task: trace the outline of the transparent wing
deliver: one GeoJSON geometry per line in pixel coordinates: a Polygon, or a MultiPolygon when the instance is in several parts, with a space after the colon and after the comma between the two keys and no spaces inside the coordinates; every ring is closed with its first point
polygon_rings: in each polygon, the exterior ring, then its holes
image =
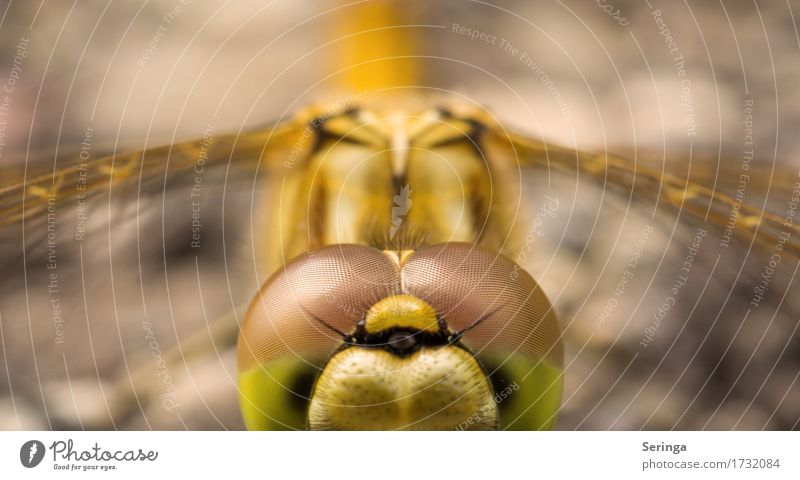
{"type": "MultiPolygon", "coordinates": [[[[796,258],[800,257],[800,226],[785,215],[754,206],[736,193],[736,183],[730,179],[737,178],[724,163],[721,168],[709,162],[699,162],[682,177],[665,170],[642,165],[631,159],[607,154],[571,149],[536,140],[514,132],[492,129],[486,139],[505,150],[507,155],[517,160],[521,169],[540,168],[580,174],[597,183],[633,194],[636,198],[649,198],[656,201],[656,208],[665,208],[681,212],[687,222],[694,221],[724,229],[729,228],[740,241],[753,242],[764,248],[769,249],[780,243],[787,254],[796,258]]],[[[796,185],[800,178],[797,173],[777,165],[771,172],[762,166],[760,172],[748,174],[754,181],[749,188],[767,192],[767,188],[774,188],[778,193],[771,198],[785,197],[782,202],[797,201],[796,185]]]]}
{"type": "Polygon", "coordinates": [[[196,140],[131,152],[119,153],[96,157],[78,154],[57,158],[53,167],[44,169],[38,161],[26,162],[33,167],[9,167],[0,169],[0,229],[39,216],[50,207],[80,198],[89,199],[112,188],[136,186],[141,189],[164,187],[166,183],[192,172],[201,173],[208,169],[227,167],[234,173],[259,171],[263,173],[290,172],[294,161],[299,162],[310,143],[311,132],[309,122],[313,115],[310,110],[285,121],[249,132],[216,136],[210,133],[196,140]]]}

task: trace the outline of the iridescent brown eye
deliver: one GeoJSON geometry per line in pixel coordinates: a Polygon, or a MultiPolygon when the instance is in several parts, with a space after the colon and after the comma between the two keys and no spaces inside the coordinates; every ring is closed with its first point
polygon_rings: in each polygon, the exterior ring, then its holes
{"type": "Polygon", "coordinates": [[[421,248],[412,255],[403,267],[404,286],[408,293],[427,301],[445,320],[449,328],[457,332],[466,331],[462,340],[479,357],[489,355],[518,355],[541,360],[552,366],[562,367],[563,352],[556,315],[543,291],[527,272],[501,254],[463,243],[448,243],[421,248]]]}
{"type": "Polygon", "coordinates": [[[378,249],[355,245],[337,245],[309,252],[295,259],[270,278],[257,295],[248,311],[238,345],[239,370],[248,370],[257,364],[278,359],[290,358],[312,363],[321,368],[318,362],[323,361],[341,344],[342,338],[337,332],[350,333],[374,303],[399,291],[398,266],[378,249]]]}

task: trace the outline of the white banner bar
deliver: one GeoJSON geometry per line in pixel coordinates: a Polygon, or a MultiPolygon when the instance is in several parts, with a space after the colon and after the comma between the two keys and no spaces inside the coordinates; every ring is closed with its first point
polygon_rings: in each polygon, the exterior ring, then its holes
{"type": "Polygon", "coordinates": [[[163,478],[180,475],[184,478],[239,480],[254,478],[386,479],[423,480],[439,477],[443,479],[548,478],[575,478],[579,475],[609,478],[800,479],[800,433],[790,432],[383,432],[376,433],[334,432],[6,432],[0,435],[0,470],[4,479],[81,478],[87,475],[97,478],[163,478]]]}

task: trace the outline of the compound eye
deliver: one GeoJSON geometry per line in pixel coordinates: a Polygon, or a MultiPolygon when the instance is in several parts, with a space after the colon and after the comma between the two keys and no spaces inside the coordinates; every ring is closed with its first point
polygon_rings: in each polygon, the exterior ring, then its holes
{"type": "Polygon", "coordinates": [[[237,357],[241,406],[246,425],[251,429],[266,429],[305,428],[308,393],[305,387],[308,382],[297,382],[298,378],[315,379],[333,352],[342,344],[343,335],[352,331],[376,301],[397,292],[399,288],[398,266],[379,250],[365,246],[337,245],[319,249],[298,257],[272,276],[260,290],[250,307],[243,323],[237,347],[237,357]]]}
{"type": "Polygon", "coordinates": [[[557,367],[562,365],[563,355],[557,318],[547,297],[530,275],[503,255],[468,244],[449,243],[422,248],[409,258],[402,270],[405,286],[409,293],[426,301],[445,319],[449,328],[456,332],[465,332],[463,339],[477,356],[501,352],[512,353],[540,360],[557,367]]]}
{"type": "Polygon", "coordinates": [[[502,401],[499,405],[501,418],[507,422],[503,428],[535,429],[551,426],[560,401],[563,350],[557,318],[548,299],[537,283],[523,269],[503,255],[469,244],[449,243],[420,248],[408,259],[402,270],[403,281],[408,293],[422,299],[432,306],[454,332],[465,332],[460,341],[481,361],[502,401]]]}
{"type": "Polygon", "coordinates": [[[256,364],[283,358],[306,359],[320,357],[325,358],[342,343],[341,334],[351,332],[376,301],[395,293],[399,286],[397,266],[379,250],[358,245],[336,245],[315,250],[295,259],[270,278],[260,290],[249,309],[243,325],[238,345],[239,368],[245,370],[256,364]]]}

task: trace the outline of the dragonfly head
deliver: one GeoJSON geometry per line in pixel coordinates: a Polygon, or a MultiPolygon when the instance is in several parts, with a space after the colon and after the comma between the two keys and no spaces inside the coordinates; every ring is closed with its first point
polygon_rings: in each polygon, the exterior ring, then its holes
{"type": "Polygon", "coordinates": [[[562,349],[556,317],[543,292],[524,270],[500,254],[465,243],[446,243],[402,251],[388,251],[361,245],[333,245],[310,251],[290,262],[265,283],[250,308],[239,336],[238,353],[240,405],[248,429],[481,429],[504,428],[533,429],[550,428],[560,403],[562,349]]]}

